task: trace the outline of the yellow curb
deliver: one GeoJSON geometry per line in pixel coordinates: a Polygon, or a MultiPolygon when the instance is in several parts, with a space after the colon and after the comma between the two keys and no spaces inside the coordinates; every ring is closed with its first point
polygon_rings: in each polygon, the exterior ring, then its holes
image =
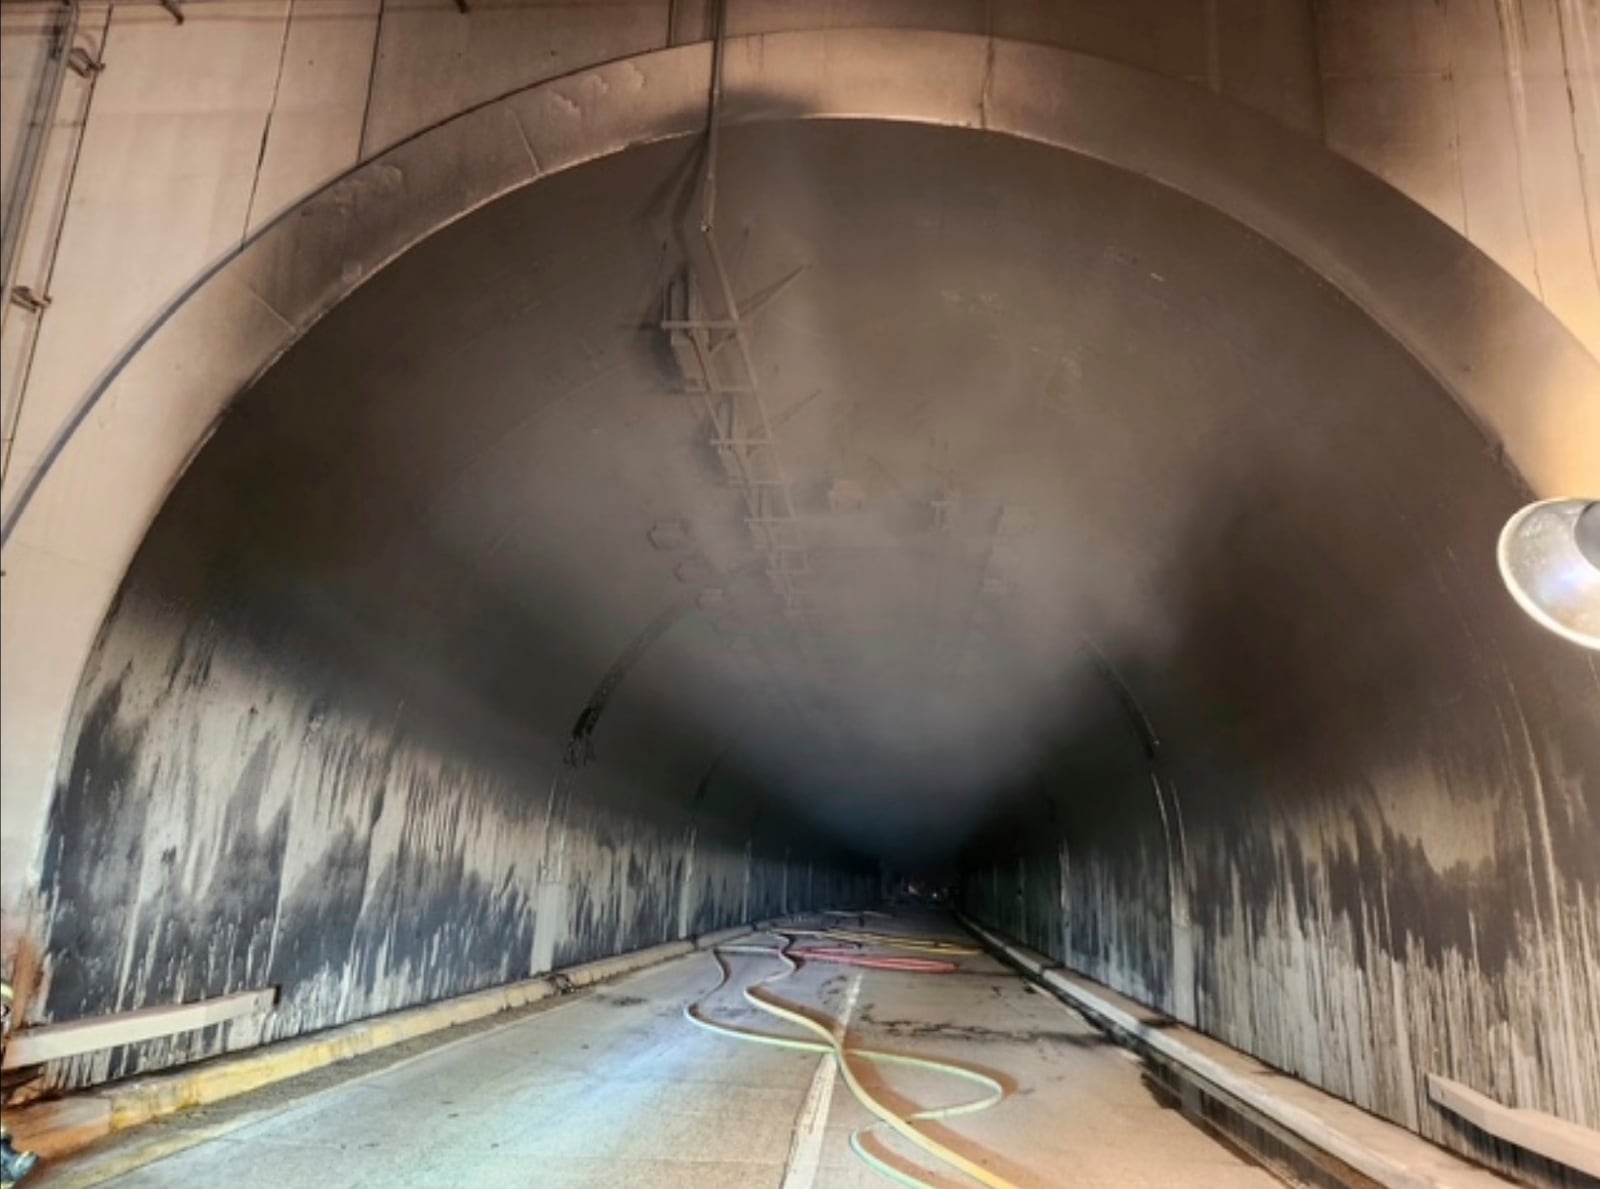
{"type": "Polygon", "coordinates": [[[75,1152],[109,1135],[190,1108],[210,1104],[374,1051],[520,1007],[689,954],[750,930],[746,928],[652,947],[558,971],[540,977],[354,1023],[307,1037],[275,1044],[255,1052],[221,1057],[196,1065],[6,1112],[5,1119],[17,1145],[50,1160],[75,1152]]]}
{"type": "Polygon", "coordinates": [[[40,1104],[25,1109],[5,1112],[6,1127],[14,1133],[14,1142],[19,1149],[34,1152],[47,1161],[82,1148],[108,1134],[111,1129],[111,1105],[98,1096],[86,1095],[40,1104]]]}

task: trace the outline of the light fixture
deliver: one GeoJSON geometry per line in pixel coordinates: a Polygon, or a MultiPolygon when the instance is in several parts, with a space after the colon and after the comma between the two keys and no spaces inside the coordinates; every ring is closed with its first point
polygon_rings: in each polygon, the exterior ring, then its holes
{"type": "Polygon", "coordinates": [[[1499,537],[1498,560],[1503,581],[1519,605],[1544,627],[1583,647],[1600,650],[1600,501],[1579,499],[1554,499],[1531,504],[1518,511],[1506,524],[1499,537]]]}

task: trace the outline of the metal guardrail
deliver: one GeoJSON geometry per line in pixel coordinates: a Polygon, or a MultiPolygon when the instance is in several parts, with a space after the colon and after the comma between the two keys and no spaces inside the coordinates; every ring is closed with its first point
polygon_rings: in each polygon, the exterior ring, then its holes
{"type": "Polygon", "coordinates": [[[1387,1152],[1377,1150],[1335,1124],[1267,1090],[1249,1078],[1183,1043],[1167,1030],[1144,1021],[1063,974],[1054,963],[1015,944],[962,914],[959,919],[980,940],[1083,1012],[1115,1032],[1124,1034],[1253,1112],[1387,1189],[1454,1189],[1456,1181],[1438,1168],[1422,1165],[1414,1167],[1387,1152]]]}
{"type": "Polygon", "coordinates": [[[1506,1106],[1464,1085],[1430,1073],[1426,1080],[1430,1100],[1488,1134],[1537,1155],[1592,1176],[1600,1177],[1600,1132],[1534,1110],[1506,1106]]]}

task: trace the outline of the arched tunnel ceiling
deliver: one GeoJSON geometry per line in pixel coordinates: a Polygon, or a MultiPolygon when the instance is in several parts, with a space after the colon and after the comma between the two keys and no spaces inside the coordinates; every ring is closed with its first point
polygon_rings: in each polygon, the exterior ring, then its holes
{"type": "Polygon", "coordinates": [[[717,230],[741,296],[756,300],[754,350],[807,535],[815,615],[800,628],[785,617],[658,325],[698,156],[683,140],[631,150],[529,187],[445,229],[383,271],[325,318],[239,402],[178,488],[135,563],[130,585],[251,635],[283,666],[341,665],[403,695],[410,713],[545,753],[565,746],[581,711],[603,695],[593,744],[675,795],[721,761],[866,850],[904,859],[947,856],[1050,771],[1122,762],[1142,730],[1227,772],[1354,771],[1411,755],[1410,717],[1462,680],[1468,626],[1503,619],[1491,556],[1495,530],[1524,495],[1450,398],[1393,340],[1313,273],[1239,224],[1152,182],[1056,149],[966,130],[822,120],[730,128],[723,143],[717,230]]]}

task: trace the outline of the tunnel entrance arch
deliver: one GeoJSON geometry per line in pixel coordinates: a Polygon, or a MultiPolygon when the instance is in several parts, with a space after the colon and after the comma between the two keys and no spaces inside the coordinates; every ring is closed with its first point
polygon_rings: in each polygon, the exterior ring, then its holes
{"type": "MultiPolygon", "coordinates": [[[[434,232],[520,187],[630,147],[696,135],[702,125],[709,56],[702,46],[625,61],[507,97],[425,133],[337,183],[279,222],[205,280],[126,360],[41,481],[30,504],[7,509],[7,722],[29,722],[38,729],[7,745],[8,832],[33,788],[40,821],[55,770],[57,747],[80,670],[109,599],[152,516],[227,405],[303,333],[368,278],[434,232]],[[106,585],[80,584],[81,602],[64,602],[54,541],[88,542],[106,585]],[[63,682],[58,705],[29,694],[28,679],[63,682]],[[43,629],[20,651],[13,647],[31,617],[43,629]],[[160,408],[160,432],[128,433],[160,408]]],[[[831,33],[764,37],[730,43],[728,119],[737,125],[811,118],[858,118],[965,127],[1067,149],[1193,197],[1285,248],[1353,300],[1457,398],[1535,492],[1568,491],[1593,474],[1595,365],[1525,293],[1452,233],[1351,166],[1261,120],[1144,75],[1054,51],[963,37],[831,33]],[[1485,369],[1477,330],[1495,327],[1493,367],[1485,369]]]]}
{"type": "MultiPolygon", "coordinates": [[[[160,503],[235,396],[337,302],[410,246],[496,197],[627,146],[702,132],[707,112],[712,47],[703,43],[639,55],[528,88],[454,117],[361,166],[291,210],[206,274],[133,343],[68,419],[3,510],[5,566],[4,786],[8,791],[4,905],[13,917],[36,874],[39,840],[78,674],[113,593],[160,503]]],[[[1600,474],[1600,368],[1558,321],[1477,250],[1401,195],[1308,139],[1186,85],[1067,51],[970,35],[847,30],[780,33],[729,41],[725,117],[731,123],[798,118],[876,118],[977,128],[1046,143],[1110,163],[1189,194],[1278,243],[1357,302],[1452,392],[1538,496],[1562,496],[1593,489],[1600,474]]]]}

